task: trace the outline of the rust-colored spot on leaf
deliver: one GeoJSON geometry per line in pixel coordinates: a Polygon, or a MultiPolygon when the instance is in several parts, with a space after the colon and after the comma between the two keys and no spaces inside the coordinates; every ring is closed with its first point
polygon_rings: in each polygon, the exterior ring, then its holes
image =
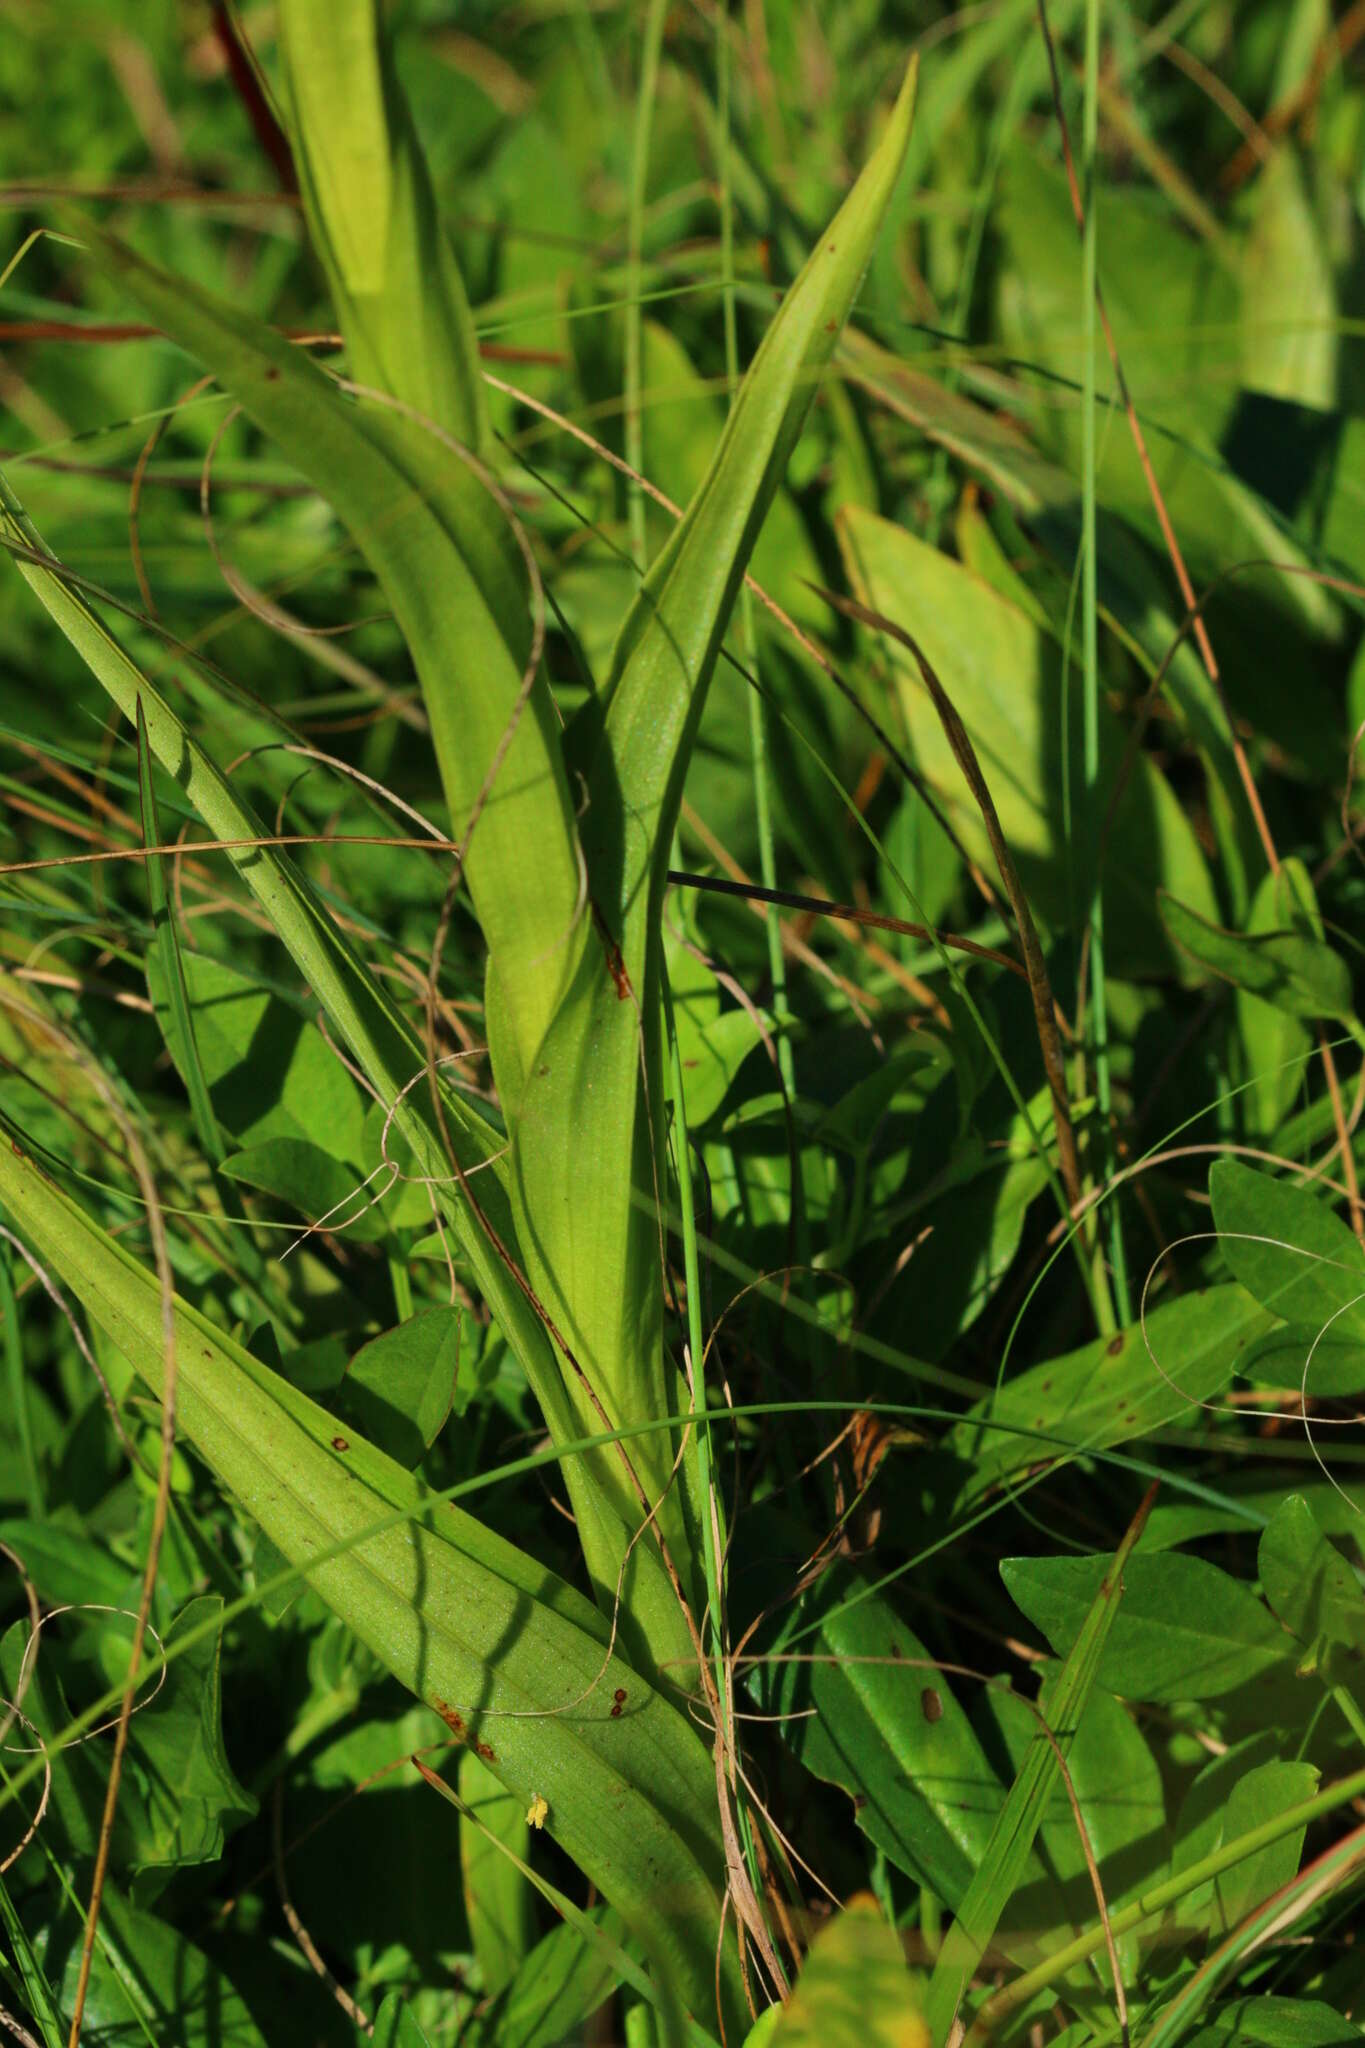
{"type": "Polygon", "coordinates": [[[496,1763],[496,1753],[491,1745],[483,1741],[475,1740],[473,1746],[479,1757],[484,1761],[491,1764],[496,1763]]]}
{"type": "Polygon", "coordinates": [[[1118,1356],[1124,1348],[1125,1339],[1123,1333],[1118,1333],[1110,1341],[1107,1347],[1107,1355],[1111,1357],[1118,1356]]]}
{"type": "Polygon", "coordinates": [[[333,1449],[339,1452],[344,1452],[350,1449],[348,1440],[342,1436],[338,1435],[331,1438],[331,1445],[333,1449]]]}
{"type": "Polygon", "coordinates": [[[941,1720],[944,1710],[942,1698],[935,1687],[925,1687],[921,1694],[921,1706],[924,1719],[931,1724],[941,1720]]]}
{"type": "Polygon", "coordinates": [[[430,1702],[437,1713],[459,1740],[465,1740],[467,1735],[466,1725],[461,1715],[443,1699],[435,1698],[430,1702]]]}
{"type": "Polygon", "coordinates": [[[608,969],[616,989],[618,1000],[628,1000],[633,992],[625,966],[620,946],[610,931],[595,900],[591,905],[593,920],[604,949],[608,969]]]}
{"type": "Polygon", "coordinates": [[[614,1693],[614,1699],[617,1704],[624,1704],[628,1696],[626,1688],[622,1687],[618,1687],[614,1693]]]}

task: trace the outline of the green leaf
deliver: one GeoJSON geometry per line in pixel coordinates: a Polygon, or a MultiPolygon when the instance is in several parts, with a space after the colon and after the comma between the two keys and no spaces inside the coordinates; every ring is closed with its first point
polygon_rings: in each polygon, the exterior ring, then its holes
{"type": "Polygon", "coordinates": [[[1358,2048],[1359,2029],[1331,2006],[1318,2000],[1293,1998],[1262,1991],[1248,1997],[1232,2000],[1218,2007],[1209,2022],[1185,2037],[1184,2048],[1358,2048]]]}
{"type": "Polygon", "coordinates": [[[460,1817],[460,1853],[466,1911],[485,1998],[493,1998],[508,1989],[534,1945],[533,1895],[515,1862],[503,1852],[504,1845],[524,1862],[528,1854],[530,1832],[523,1803],[505,1788],[475,1751],[466,1751],[459,1763],[459,1793],[467,1812],[460,1817]]]}
{"type": "Polygon", "coordinates": [[[1101,1570],[1068,1649],[1064,1665],[1049,1690],[1046,1723],[1051,1739],[1040,1729],[1033,1736],[1028,1753],[997,1816],[989,1842],[938,1956],[929,1985],[926,2010],[933,2041],[944,2042],[956,2020],[961,2000],[1030,1864],[1034,1843],[1060,1772],[1060,1763],[1069,1757],[1092,1688],[1098,1681],[1111,1631],[1127,1605],[1127,1576],[1133,1567],[1132,1550],[1141,1533],[1150,1496],[1111,1558],[1096,1559],[1101,1570]]]}
{"type": "MultiPolygon", "coordinates": [[[[1058,1782],[1042,1819],[1037,1848],[1046,1865],[1042,1877],[1020,1887],[1011,1903],[1009,1921],[1043,1945],[1092,1924],[1096,1898],[1070,1797],[1074,1793],[1110,1910],[1127,1902],[1164,1870],[1167,1852],[1165,1800],[1160,1769],[1136,1720],[1113,1695],[1094,1689],[1086,1703],[1067,1756],[1072,1792],[1058,1782]]],[[[998,1724],[1016,1769],[1022,1768],[1038,1727],[1026,1701],[1003,1687],[991,1687],[982,1702],[998,1724]]],[[[1137,1982],[1142,1953],[1137,1937],[1129,1936],[1118,1945],[1125,1982],[1137,1982]]],[[[1053,1698],[1055,1668],[1047,1674],[1037,1704],[1049,1726],[1059,1725],[1053,1698]]]]}
{"type": "Polygon", "coordinates": [[[1365,1255],[1350,1229],[1310,1192],[1232,1159],[1220,1159],[1210,1168],[1209,1187],[1214,1222],[1224,1260],[1240,1282],[1267,1308],[1283,1319],[1349,1341],[1365,1339],[1365,1255]]]}
{"type": "Polygon", "coordinates": [[[360,1169],[343,1163],[319,1145],[305,1138],[279,1136],[264,1140],[229,1155],[222,1163],[222,1174],[292,1207],[306,1225],[314,1225],[354,1242],[372,1242],[386,1234],[386,1219],[383,1207],[372,1202],[380,1182],[364,1187],[360,1169]]]}
{"type": "Polygon", "coordinates": [[[1239,1374],[1252,1384],[1284,1390],[1304,1391],[1311,1397],[1349,1395],[1365,1390],[1365,1345],[1358,1336],[1339,1334],[1347,1317],[1325,1329],[1322,1321],[1280,1325],[1250,1347],[1238,1367],[1239,1374]]]}
{"type": "Polygon", "coordinates": [[[542,672],[529,669],[532,633],[524,560],[490,490],[441,442],[374,403],[345,398],[302,351],[244,312],[149,264],[111,235],[84,225],[89,256],[147,315],[217,377],[340,516],[377,575],[418,670],[455,840],[469,839],[463,863],[512,1035],[505,1057],[527,1062],[570,977],[581,940],[581,878],[577,832],[561,746],[559,719],[542,672]]]}
{"type": "MultiPolygon", "coordinates": [[[[660,911],[682,782],[710,679],[753,546],[858,289],[902,165],[911,126],[916,71],[912,65],[883,135],[852,191],[787,293],[745,377],[704,480],[651,568],[622,626],[604,689],[581,713],[568,745],[588,788],[582,828],[593,924],[574,962],[574,978],[516,1089],[504,1065],[498,1079],[515,1140],[513,1160],[519,1235],[534,1286],[609,1416],[623,1423],[672,1411],[672,1375],[663,1355],[657,1199],[665,1114],[662,1078],[660,911]]],[[[658,1437],[632,1452],[639,1480],[700,1609],[696,1539],[687,1524],[670,1442],[658,1437]]],[[[680,1654],[675,1602],[661,1586],[646,1616],[642,1599],[627,1594],[631,1618],[648,1633],[655,1657],[680,1654]]],[[[624,1518],[640,1518],[637,1490],[611,1461],[602,1466],[624,1518]]],[[[589,1562],[602,1599],[615,1598],[615,1571],[589,1547],[589,1562]]],[[[495,1048],[507,1036],[497,1012],[506,992],[490,984],[490,1035],[495,1048]]],[[[596,1427],[595,1407],[573,1380],[580,1423],[596,1427]]]]}
{"type": "MultiPolygon", "coordinates": [[[[148,893],[156,939],[159,978],[173,1016],[180,1064],[187,1088],[199,1145],[210,1162],[221,1162],[224,1148],[212,1110],[207,1082],[197,1042],[182,957],[166,883],[163,856],[154,853],[145,859],[148,893]]],[[[151,753],[140,700],[137,707],[137,759],[144,842],[150,847],[163,844],[153,782],[151,753]]]]}
{"type": "Polygon", "coordinates": [[[392,56],[380,6],[369,0],[339,10],[325,0],[286,0],[280,12],[280,38],[295,158],[312,238],[324,263],[348,348],[352,378],[396,395],[472,449],[481,449],[489,434],[473,321],[448,237],[439,220],[431,179],[392,56]]]}
{"type": "Polygon", "coordinates": [[[888,1926],[873,1898],[858,1895],[816,1936],[786,2007],[763,2038],[766,2048],[930,2048],[930,2032],[896,1932],[888,1926]]]}
{"type": "MultiPolygon", "coordinates": [[[[548,1801],[547,1830],[650,1945],[698,2013],[714,2010],[717,1941],[725,1873],[711,1758],[684,1714],[606,1647],[607,1623],[580,1594],[458,1508],[431,1498],[409,1474],[295,1390],[188,1304],[175,1300],[178,1423],[221,1482],[372,1653],[456,1733],[474,1742],[504,1784],[528,1805],[537,1796],[548,1801]]],[[[163,1380],[162,1309],[157,1279],[29,1161],[16,1142],[0,1144],[0,1198],[51,1271],[70,1289],[154,1392],[163,1380]]],[[[734,2024],[740,2003],[733,1947],[722,1950],[722,1996],[734,2024]]]]}
{"type": "Polygon", "coordinates": [[[1337,404],[1338,308],[1331,264],[1294,147],[1285,144],[1274,150],[1255,184],[1255,213],[1245,250],[1242,289],[1242,387],[1329,411],[1337,404]]]}
{"type": "Polygon", "coordinates": [[[385,1997],[376,2015],[371,2039],[374,2048],[431,2048],[429,2038],[418,2023],[400,1991],[392,1991],[385,1997]]]}
{"type": "Polygon", "coordinates": [[[1268,1313],[1241,1287],[1223,1286],[1186,1294],[1151,1311],[1143,1328],[1131,1328],[1029,1369],[977,1404],[970,1415],[947,1431],[940,1447],[956,1461],[961,1477],[954,1505],[959,1513],[1014,1476],[1066,1451],[1097,1450],[1136,1438],[1188,1414],[1193,1403],[1210,1398],[1225,1388],[1254,1341],[1271,1326],[1268,1313]]]}
{"type": "MultiPolygon", "coordinates": [[[[1177,1840],[1172,1862],[1173,1873],[1192,1867],[1214,1851],[1314,1795],[1320,1775],[1313,1765],[1274,1758],[1247,1768],[1244,1756],[1216,1760],[1192,1786],[1177,1826],[1177,1840]]],[[[1181,1902],[1180,1917],[1183,1926],[1209,1925],[1219,1934],[1236,1926],[1250,1911],[1297,1873],[1306,1829],[1300,1825],[1186,1895],[1181,1902]]]]}
{"type": "Polygon", "coordinates": [[[1242,935],[1228,930],[1172,895],[1163,893],[1160,898],[1160,916],[1176,949],[1209,976],[1223,980],[1296,1018],[1353,1020],[1352,978],[1345,961],[1320,940],[1291,929],[1242,935]]]}
{"type": "MultiPolygon", "coordinates": [[[[101,1911],[100,1937],[81,2037],[87,2048],[144,2048],[148,2040],[175,2042],[178,2048],[268,2048],[244,2000],[214,1961],[176,1929],[131,1904],[114,1885],[106,1885],[101,1911]]],[[[54,1980],[61,1971],[59,2002],[66,2015],[72,2010],[80,1958],[81,1917],[68,1915],[62,1923],[62,1941],[49,1944],[46,1962],[54,1980]]]]}
{"type": "MultiPolygon", "coordinates": [[[[865,604],[912,629],[971,738],[1029,901],[1050,921],[1066,926],[1074,910],[1067,883],[1065,787],[1082,788],[1080,680],[1075,668],[1063,668],[1051,635],[987,584],[900,525],[851,507],[839,517],[840,543],[852,588],[865,604]]],[[[1117,805],[1104,873],[1106,932],[1126,973],[1170,968],[1173,956],[1157,913],[1157,890],[1169,887],[1212,915],[1217,905],[1208,869],[1190,823],[1151,757],[1139,752],[1117,805]]],[[[987,832],[910,653],[881,637],[916,763],[938,793],[967,850],[989,870],[994,866],[987,832]]],[[[1115,715],[1100,705],[1098,805],[1104,815],[1125,755],[1125,731],[1115,715]]]]}
{"type": "Polygon", "coordinates": [[[361,1347],[352,1359],[333,1406],[399,1463],[414,1467],[434,1442],[450,1414],[459,1369],[463,1310],[449,1306],[427,1309],[361,1347]]]}
{"type": "MultiPolygon", "coordinates": [[[[1277,1129],[1303,1085],[1304,1059],[1313,1041],[1301,1018],[1239,987],[1235,999],[1239,1033],[1245,1054],[1250,1084],[1244,1096],[1251,1130],[1267,1137],[1277,1129]]],[[[1264,875],[1253,898],[1247,924],[1248,935],[1257,936],[1280,931],[1295,923],[1321,941],[1323,933],[1310,877],[1302,862],[1292,857],[1264,875]]]]}
{"type": "Polygon", "coordinates": [[[148,991],[172,1056],[188,1088],[196,1065],[208,1089],[216,1117],[241,1147],[277,1137],[325,1144],[331,1158],[358,1162],[365,1109],[358,1088],[314,1024],[295,1007],[224,962],[198,952],[185,958],[182,969],[195,1051],[188,1053],[163,956],[148,964],[148,991]]]}
{"type": "Polygon", "coordinates": [[[1259,1542],[1258,1565],[1264,1598],[1280,1620],[1309,1651],[1308,1663],[1315,1668],[1340,1661],[1343,1650],[1354,1663],[1365,1654],[1365,1594],[1355,1572],[1322,1532],[1305,1498],[1294,1494],[1283,1501],[1259,1542]]]}
{"type": "MultiPolygon", "coordinates": [[[[1261,1676],[1283,1662],[1290,1644],[1280,1627],[1247,1587],[1202,1559],[1174,1553],[1148,1556],[1140,1553],[1130,1561],[1125,1574],[1125,1596],[1099,1665],[1097,1683],[1124,1698],[1160,1703],[1215,1698],[1261,1676]]],[[[1110,1568],[1105,1556],[1006,1558],[1000,1572],[1013,1600],[1061,1656],[1075,1644],[1110,1568]]]]}
{"type": "MultiPolygon", "coordinates": [[[[135,1858],[138,1872],[213,1861],[221,1854],[227,1833],[256,1813],[258,1801],[240,1785],[227,1758],[221,1723],[221,1631],[202,1634],[168,1669],[165,1683],[133,1719],[129,1743],[145,1788],[149,1832],[135,1858]]],[[[218,1596],[204,1596],[183,1607],[164,1639],[167,1648],[216,1620],[224,1605],[218,1596]]]]}
{"type": "MultiPolygon", "coordinates": [[[[581,2038],[584,2024],[600,2007],[620,1981],[608,1948],[586,1939],[576,1926],[557,1925],[530,1950],[513,1978],[487,2011],[467,2030],[468,2048],[560,2048],[563,2042],[581,2038]]],[[[600,1907],[589,1910],[588,1919],[613,1943],[619,1945],[625,1936],[620,1917],[600,1907]]]]}
{"type": "MultiPolygon", "coordinates": [[[[985,1852],[1005,1791],[949,1681],[935,1670],[930,1654],[891,1606],[856,1571],[835,1562],[792,1609],[774,1643],[759,1694],[766,1711],[782,1714],[783,1740],[805,1769],[851,1794],[857,1825],[896,1865],[956,1910],[985,1852]]],[[[748,1535],[764,1551],[784,1552],[776,1524],[761,1522],[748,1535]]]]}

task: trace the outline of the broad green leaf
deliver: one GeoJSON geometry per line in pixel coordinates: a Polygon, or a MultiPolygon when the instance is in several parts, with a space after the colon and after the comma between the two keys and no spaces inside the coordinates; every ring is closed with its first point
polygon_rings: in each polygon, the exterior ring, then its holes
{"type": "MultiPolygon", "coordinates": [[[[1073,911],[1066,880],[1064,795],[1068,760],[1071,788],[1082,789],[1080,674],[1062,666],[1054,640],[1034,620],[961,566],[901,526],[851,507],[838,520],[842,551],[852,587],[863,602],[914,632],[969,733],[1026,891],[1044,917],[1065,926],[1073,911]],[[1064,762],[1063,691],[1071,707],[1064,762]]],[[[1189,821],[1150,756],[1139,752],[1118,803],[1104,869],[1106,933],[1126,972],[1169,968],[1173,956],[1157,913],[1157,891],[1165,886],[1212,914],[1217,906],[1208,869],[1189,821]]],[[[989,868],[993,862],[985,828],[909,652],[883,641],[916,762],[938,793],[969,852],[989,868]]],[[[1101,705],[1098,813],[1105,816],[1124,758],[1125,732],[1116,715],[1101,705]]]]}
{"type": "MultiPolygon", "coordinates": [[[[1319,1669],[1342,1662],[1342,1651],[1353,1662],[1365,1654],[1365,1593],[1355,1572],[1322,1532],[1305,1498],[1293,1494],[1283,1502],[1258,1543],[1258,1565],[1263,1593],[1271,1609],[1307,1650],[1306,1666],[1319,1669]]],[[[1333,1674],[1323,1670],[1329,1684],[1333,1674]]]]}
{"type": "MultiPolygon", "coordinates": [[[[1238,1027],[1246,1059],[1249,1086],[1245,1098],[1251,1130],[1265,1136],[1275,1132],[1303,1085],[1303,1061],[1312,1041],[1304,1021],[1281,1006],[1239,987],[1235,999],[1238,1027]]],[[[1284,931],[1288,926],[1311,927],[1310,935],[1323,939],[1310,877],[1302,862],[1292,858],[1283,862],[1278,872],[1267,872],[1255,892],[1246,927],[1251,937],[1284,931]]]]}
{"type": "Polygon", "coordinates": [[[532,1892],[513,1859],[503,1853],[504,1845],[524,1861],[528,1853],[530,1832],[523,1803],[505,1788],[474,1750],[467,1750],[459,1762],[459,1794],[468,1812],[460,1817],[460,1854],[466,1911],[484,1997],[493,1998],[508,1989],[534,1945],[534,1902],[532,1892]]]}
{"type": "Polygon", "coordinates": [[[1184,2048],[1358,2048],[1359,2029],[1328,2003],[1260,1991],[1249,1997],[1232,2000],[1220,2005],[1207,2023],[1185,2038],[1184,2048]]]}
{"type": "MultiPolygon", "coordinates": [[[[140,1710],[130,1727],[130,1750],[139,1770],[147,1812],[147,1836],[138,1846],[134,1867],[145,1877],[138,1896],[146,1898],[145,1875],[217,1859],[228,1833],[256,1813],[258,1801],[238,1782],[227,1756],[221,1723],[221,1632],[202,1636],[168,1668],[165,1685],[140,1710]]],[[[222,1598],[207,1595],[184,1606],[164,1638],[167,1649],[221,1614],[222,1598]]]]}
{"type": "Polygon", "coordinates": [[[908,1972],[900,1940],[870,1896],[859,1895],[849,1902],[816,1937],[788,2002],[763,2038],[766,2048],[930,2048],[931,2038],[917,1986],[908,1972]]]}
{"type": "Polygon", "coordinates": [[[1198,908],[1165,892],[1160,897],[1160,916],[1175,948],[1205,976],[1226,981],[1297,1018],[1336,1019],[1350,1024],[1353,1018],[1351,978],[1347,963],[1321,940],[1285,927],[1267,933],[1241,934],[1224,929],[1198,908]]]}
{"type": "MultiPolygon", "coordinates": [[[[783,1741],[808,1772],[849,1792],[857,1825],[895,1864],[956,1910],[984,1853],[1006,1792],[949,1680],[937,1672],[928,1651],[885,1599],[851,1568],[835,1563],[791,1610],[769,1651],[775,1661],[760,1668],[763,1709],[783,1715],[783,1741]]],[[[794,1530],[783,1543],[776,1522],[759,1522],[749,1536],[778,1555],[794,1546],[794,1530]]]]}
{"type": "Polygon", "coordinates": [[[463,1310],[450,1306],[425,1309],[404,1323],[369,1341],[354,1355],[333,1405],[344,1418],[353,1419],[362,1432],[400,1464],[415,1467],[435,1440],[450,1414],[459,1367],[463,1310]]]}
{"type": "MultiPolygon", "coordinates": [[[[199,952],[184,958],[182,970],[194,1036],[194,1059],[208,1088],[215,1116],[240,1147],[282,1137],[325,1146],[331,1158],[358,1163],[365,1110],[360,1092],[315,1025],[300,1010],[224,962],[199,952]]],[[[173,1059],[189,1087],[192,1062],[183,1041],[179,1016],[161,959],[148,967],[148,991],[173,1059]]]]}
{"type": "MultiPolygon", "coordinates": [[[[518,1798],[547,1800],[546,1828],[674,1973],[697,2013],[712,2012],[724,1866],[711,1759],[685,1715],[605,1648],[606,1623],[581,1595],[453,1505],[432,1501],[410,1475],[270,1371],[193,1308],[177,1299],[175,1319],[178,1424],[220,1481],[375,1656],[481,1754],[518,1798]]],[[[155,1392],[163,1377],[160,1293],[154,1277],[8,1141],[0,1146],[0,1198],[42,1257],[155,1392]]],[[[723,1953],[723,1996],[737,2009],[736,1965],[729,1944],[723,1953]]]]}
{"type": "MultiPolygon", "coordinates": [[[[133,1905],[114,1885],[107,1885],[101,1906],[100,1936],[81,2038],[87,2048],[144,2048],[148,2040],[177,2043],[177,2048],[268,2048],[245,2001],[214,1960],[171,1925],[133,1905]]],[[[50,1942],[44,1962],[52,1979],[60,1984],[59,2003],[64,2015],[72,2012],[80,1958],[81,1917],[69,1913],[61,1924],[61,1940],[50,1942]]]]}
{"type": "Polygon", "coordinates": [[[925,2007],[933,2041],[944,2042],[955,2022],[963,1996],[1029,1866],[1035,1841],[1059,1775],[1060,1761],[1069,1757],[1092,1689],[1098,1681],[1108,1639],[1127,1599],[1126,1576],[1133,1566],[1132,1550],[1141,1532],[1145,1509],[1127,1530],[1113,1557],[1098,1559],[1102,1568],[1058,1675],[1049,1690],[1046,1725],[1052,1738],[1038,1729],[996,1819],[989,1842],[940,1950],[931,1978],[925,2007]]]}
{"type": "Polygon", "coordinates": [[[0,1521],[0,1539],[19,1556],[42,1601],[49,1606],[72,1604],[93,1599],[109,1606],[121,1606],[134,1594],[135,1574],[113,1557],[82,1523],[73,1509],[66,1505],[41,1522],[16,1518],[0,1521]]]}
{"type": "Polygon", "coordinates": [[[316,1143],[301,1137],[278,1136],[262,1140],[224,1158],[222,1174],[294,1208],[304,1226],[314,1225],[357,1243],[372,1242],[385,1234],[387,1221],[382,1205],[372,1205],[378,1183],[365,1187],[360,1169],[345,1164],[316,1143]]]}
{"type": "MultiPolygon", "coordinates": [[[[1292,1645],[1273,1617],[1244,1584],[1199,1558],[1176,1553],[1149,1556],[1139,1553],[1126,1567],[1124,1600],[1100,1661],[1097,1683],[1124,1698],[1160,1703],[1215,1698],[1261,1676],[1283,1663],[1292,1645]]],[[[1004,1559],[1000,1572],[1011,1597],[1060,1655],[1072,1649],[1110,1568],[1104,1556],[1004,1559]]]]}
{"type": "MultiPolygon", "coordinates": [[[[1216,1760],[1191,1787],[1177,1824],[1177,1838],[1172,1860],[1173,1873],[1190,1868],[1219,1847],[1313,1796],[1320,1776],[1313,1765],[1274,1758],[1246,1766],[1248,1753],[1216,1760]]],[[[1298,1871],[1305,1831],[1302,1827],[1288,1832],[1212,1880],[1187,1893],[1180,1903],[1179,1918],[1183,1926],[1211,1925],[1218,1933],[1229,1929],[1298,1871]]]]}
{"type": "MultiPolygon", "coordinates": [[[[675,1406],[663,1350],[657,1212],[665,1112],[662,1081],[660,909],[688,754],[742,575],[864,271],[901,168],[911,126],[915,73],[913,64],[883,135],[849,196],[786,295],[736,397],[707,475],[651,569],[622,626],[604,691],[586,707],[568,741],[589,793],[582,824],[593,922],[569,988],[526,1071],[522,1091],[500,1074],[504,1105],[515,1128],[514,1169],[520,1239],[535,1287],[610,1417],[624,1421],[667,1413],[675,1406]]],[[[632,1453],[639,1481],[690,1584],[699,1547],[687,1526],[668,1440],[655,1438],[632,1453]]],[[[637,1489],[606,1464],[622,1513],[639,1516],[637,1489]]],[[[595,1406],[574,1382],[574,1397],[583,1426],[595,1427],[595,1406]]],[[[490,983],[492,1042],[505,1035],[496,1014],[505,992],[490,983]]],[[[677,1626],[658,1609],[656,1656],[677,1626]]],[[[604,1596],[616,1590],[591,1551],[588,1557],[604,1596]]]]}
{"type": "Polygon", "coordinates": [[[1327,411],[1337,403],[1338,309],[1330,262],[1296,151],[1284,143],[1272,155],[1255,184],[1255,212],[1245,249],[1242,285],[1242,386],[1327,411]]]}
{"type": "Polygon", "coordinates": [[[1345,1316],[1325,1329],[1322,1321],[1280,1325],[1251,1347],[1237,1369],[1251,1384],[1307,1393],[1310,1397],[1349,1395],[1365,1391],[1365,1344],[1359,1336],[1340,1333],[1354,1318],[1345,1316]]]}
{"type": "Polygon", "coordinates": [[[1137,1438],[1189,1414],[1192,1403],[1213,1397],[1226,1387],[1255,1340],[1271,1326],[1270,1315],[1242,1287],[1222,1286],[1184,1295],[1153,1310],[1141,1325],[1091,1343],[1021,1373],[944,1434],[942,1449],[957,1461],[962,1476],[954,1504],[959,1513],[993,1489],[1050,1457],[1087,1449],[1097,1450],[1137,1438]]]}
{"type": "MultiPolygon", "coordinates": [[[[1350,1229],[1314,1194],[1232,1159],[1220,1159],[1210,1168],[1209,1187],[1214,1222],[1223,1259],[1240,1282],[1267,1309],[1291,1323],[1307,1325],[1340,1339],[1358,1342],[1365,1337],[1365,1256],[1350,1229]]],[[[1309,1364],[1309,1385],[1318,1385],[1309,1364]]],[[[1304,1352],[1298,1378],[1309,1356],[1304,1352]]]]}
{"type": "Polygon", "coordinates": [[[395,66],[377,0],[354,0],[340,9],[326,0],[286,0],[280,11],[280,37],[295,159],[314,244],[323,260],[347,344],[352,378],[393,394],[477,452],[489,436],[472,318],[448,236],[440,222],[429,172],[395,66]]]}

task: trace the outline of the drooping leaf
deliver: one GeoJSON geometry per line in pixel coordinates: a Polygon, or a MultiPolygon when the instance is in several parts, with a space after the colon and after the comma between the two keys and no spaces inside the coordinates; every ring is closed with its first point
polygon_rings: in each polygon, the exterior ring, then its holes
{"type": "Polygon", "coordinates": [[[1263,933],[1240,934],[1226,930],[1197,908],[1165,892],[1160,899],[1161,918],[1175,948],[1206,975],[1225,981],[1296,1018],[1350,1020],[1353,1016],[1351,977],[1345,961],[1321,940],[1289,928],[1263,933]]]}

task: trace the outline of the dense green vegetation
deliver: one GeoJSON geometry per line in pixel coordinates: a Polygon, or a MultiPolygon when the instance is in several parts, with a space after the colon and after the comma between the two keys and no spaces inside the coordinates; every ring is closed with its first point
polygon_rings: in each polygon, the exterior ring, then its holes
{"type": "Polygon", "coordinates": [[[568,2042],[1329,2048],[1359,2039],[1365,1976],[1354,1934],[1365,1869],[1365,1589],[1358,1404],[1365,1389],[1365,1087],[1357,743],[1365,718],[1365,101],[1354,54],[1365,13],[1316,0],[1180,0],[1168,10],[1030,0],[464,5],[448,0],[37,0],[2,13],[6,233],[0,248],[0,1587],[0,2025],[23,2043],[546,2048],[568,2042]]]}

